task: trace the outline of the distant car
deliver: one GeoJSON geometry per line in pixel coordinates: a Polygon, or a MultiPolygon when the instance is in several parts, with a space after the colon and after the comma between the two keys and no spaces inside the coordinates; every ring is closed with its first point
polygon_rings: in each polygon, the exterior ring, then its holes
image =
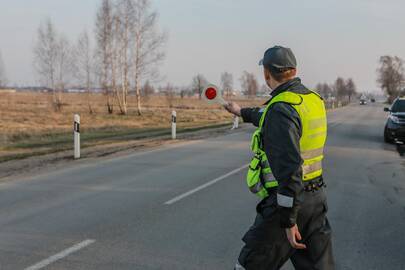
{"type": "Polygon", "coordinates": [[[366,105],[367,103],[367,101],[362,99],[361,101],[360,99],[360,105],[366,105]]]}
{"type": "Polygon", "coordinates": [[[370,102],[371,101],[373,104],[375,102],[375,98],[371,98],[370,102]]]}
{"type": "Polygon", "coordinates": [[[397,98],[392,104],[391,108],[384,108],[384,111],[389,112],[389,115],[385,126],[384,133],[384,140],[389,143],[399,141],[405,143],[405,97],[403,98],[397,98]]]}

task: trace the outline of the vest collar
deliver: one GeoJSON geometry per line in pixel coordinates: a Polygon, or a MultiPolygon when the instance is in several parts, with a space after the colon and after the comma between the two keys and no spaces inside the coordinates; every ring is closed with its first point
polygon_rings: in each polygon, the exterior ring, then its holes
{"type": "Polygon", "coordinates": [[[270,93],[271,97],[268,101],[267,101],[262,105],[267,105],[271,100],[271,99],[279,94],[288,90],[292,90],[290,89],[293,88],[303,85],[301,83],[301,79],[297,77],[295,78],[290,80],[280,85],[270,93]]]}

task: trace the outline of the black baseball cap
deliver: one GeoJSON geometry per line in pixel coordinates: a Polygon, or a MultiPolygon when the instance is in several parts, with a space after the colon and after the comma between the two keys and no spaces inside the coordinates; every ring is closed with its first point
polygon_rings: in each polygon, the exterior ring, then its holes
{"type": "Polygon", "coordinates": [[[297,62],[295,57],[291,49],[280,46],[274,46],[274,47],[267,49],[262,60],[260,60],[259,65],[263,65],[265,68],[270,69],[297,68],[297,62]]]}

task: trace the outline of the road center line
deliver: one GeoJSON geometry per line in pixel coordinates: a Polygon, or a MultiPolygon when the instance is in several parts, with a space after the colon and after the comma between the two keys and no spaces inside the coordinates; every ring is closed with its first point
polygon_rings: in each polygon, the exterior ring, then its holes
{"type": "Polygon", "coordinates": [[[208,187],[232,175],[237,173],[246,168],[250,165],[248,164],[238,168],[208,182],[200,186],[176,197],[164,203],[166,205],[170,205],[183,199],[191,195],[208,187]]]}
{"type": "Polygon", "coordinates": [[[53,263],[66,257],[71,254],[92,244],[96,241],[94,240],[88,239],[71,247],[60,252],[42,261],[38,262],[38,263],[27,268],[24,270],[38,270],[43,268],[53,263]]]}

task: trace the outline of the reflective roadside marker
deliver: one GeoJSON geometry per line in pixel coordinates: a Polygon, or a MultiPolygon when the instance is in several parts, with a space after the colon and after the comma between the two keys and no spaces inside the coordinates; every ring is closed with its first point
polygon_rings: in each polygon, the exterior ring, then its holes
{"type": "Polygon", "coordinates": [[[223,99],[221,91],[218,88],[218,87],[212,84],[210,84],[204,89],[203,94],[204,99],[210,104],[215,103],[223,105],[225,105],[228,103],[223,99]]]}
{"type": "Polygon", "coordinates": [[[74,116],[74,159],[79,159],[80,157],[80,115],[76,114],[74,116]]]}
{"type": "Polygon", "coordinates": [[[172,122],[171,120],[172,126],[172,139],[175,140],[176,138],[176,128],[177,116],[176,111],[173,110],[172,113],[172,122]]]}

